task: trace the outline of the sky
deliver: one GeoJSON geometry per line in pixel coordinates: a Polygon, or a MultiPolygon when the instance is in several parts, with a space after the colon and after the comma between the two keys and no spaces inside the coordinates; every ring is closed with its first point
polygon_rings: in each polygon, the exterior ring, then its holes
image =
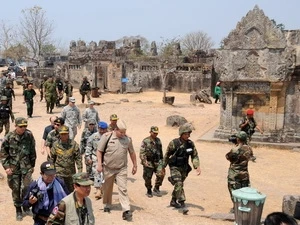
{"type": "Polygon", "coordinates": [[[183,37],[186,33],[201,31],[205,32],[211,37],[217,48],[223,38],[228,36],[229,32],[234,29],[239,21],[256,5],[271,19],[275,20],[277,24],[281,23],[285,25],[285,29],[290,30],[300,29],[299,8],[300,10],[300,0],[222,0],[122,0],[79,0],[10,0],[1,5],[5,7],[3,7],[0,14],[0,19],[11,24],[19,24],[22,9],[31,8],[36,5],[42,7],[46,12],[48,20],[54,24],[54,28],[53,39],[68,47],[71,40],[84,40],[87,44],[91,41],[99,42],[101,40],[113,41],[121,38],[125,36],[134,36],[139,35],[144,37],[150,42],[154,41],[159,42],[170,39],[183,37]]]}

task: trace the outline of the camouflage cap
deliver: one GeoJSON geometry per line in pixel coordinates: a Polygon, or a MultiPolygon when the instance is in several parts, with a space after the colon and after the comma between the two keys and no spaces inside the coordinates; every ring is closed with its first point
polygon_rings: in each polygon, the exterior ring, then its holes
{"type": "Polygon", "coordinates": [[[60,127],[59,130],[59,134],[68,134],[69,132],[69,127],[68,127],[64,125],[60,127]]]}
{"type": "Polygon", "coordinates": [[[77,173],[72,176],[73,180],[73,183],[76,184],[82,185],[85,186],[92,185],[94,182],[90,180],[89,175],[88,173],[80,172],[82,173],[77,173]]]}
{"type": "Polygon", "coordinates": [[[76,99],[73,97],[69,97],[69,101],[73,103],[75,103],[76,99]]]}
{"type": "Polygon", "coordinates": [[[56,170],[54,164],[52,162],[46,161],[47,162],[43,162],[40,167],[41,173],[48,175],[52,175],[56,174],[56,170]]]}
{"type": "Polygon", "coordinates": [[[18,126],[27,126],[28,125],[28,121],[24,118],[23,117],[19,117],[15,119],[15,125],[18,126]]]}
{"type": "Polygon", "coordinates": [[[87,121],[88,125],[94,124],[93,125],[97,124],[95,123],[97,122],[93,119],[90,119],[87,121]]]}
{"type": "Polygon", "coordinates": [[[248,136],[246,132],[242,131],[241,131],[237,133],[236,136],[238,138],[242,141],[246,141],[248,136]]]}
{"type": "Polygon", "coordinates": [[[88,100],[88,104],[93,105],[95,105],[95,102],[90,100],[89,102],[88,100]]]}
{"type": "Polygon", "coordinates": [[[157,126],[153,126],[150,128],[150,132],[157,133],[159,133],[159,128],[157,126]]]}
{"type": "Polygon", "coordinates": [[[186,123],[182,125],[181,125],[179,129],[179,134],[180,136],[185,133],[191,133],[192,131],[191,124],[187,123],[186,123]]]}
{"type": "Polygon", "coordinates": [[[64,119],[61,117],[60,117],[56,119],[55,118],[54,123],[59,123],[61,125],[65,124],[64,123],[64,119]]]}
{"type": "Polygon", "coordinates": [[[112,114],[110,117],[110,120],[118,120],[119,119],[117,115],[116,114],[112,114]]]}
{"type": "Polygon", "coordinates": [[[1,96],[1,101],[7,101],[7,99],[8,101],[7,96],[1,96]]]}

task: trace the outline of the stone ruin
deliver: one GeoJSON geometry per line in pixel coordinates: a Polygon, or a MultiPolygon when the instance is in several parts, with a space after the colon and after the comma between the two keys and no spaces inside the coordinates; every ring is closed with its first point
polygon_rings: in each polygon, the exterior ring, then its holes
{"type": "Polygon", "coordinates": [[[224,40],[224,45],[223,49],[216,50],[214,62],[215,71],[218,75],[221,82],[222,93],[221,100],[220,125],[213,135],[218,138],[228,138],[230,134],[234,133],[238,130],[239,122],[245,113],[246,109],[251,108],[255,110],[254,117],[260,127],[264,130],[264,135],[257,132],[253,135],[253,141],[280,142],[300,142],[300,34],[300,30],[280,30],[264,13],[259,7],[255,6],[237,25],[235,29],[224,40]]]}

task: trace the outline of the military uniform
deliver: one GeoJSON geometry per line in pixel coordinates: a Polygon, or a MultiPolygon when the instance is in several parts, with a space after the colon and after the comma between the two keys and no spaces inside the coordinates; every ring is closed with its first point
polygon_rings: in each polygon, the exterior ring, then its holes
{"type": "MultiPolygon", "coordinates": [[[[32,117],[33,111],[34,101],[33,99],[36,94],[35,90],[34,89],[26,88],[28,89],[24,90],[23,94],[24,98],[24,102],[26,103],[27,109],[27,113],[28,117],[32,117]]],[[[30,83],[29,83],[29,84],[33,85],[30,83]]]]}
{"type": "Polygon", "coordinates": [[[95,125],[93,127],[85,128],[82,133],[81,137],[80,146],[80,153],[83,154],[85,153],[86,149],[87,141],[89,137],[93,134],[97,132],[96,123],[94,120],[89,120],[90,122],[91,123],[95,125]]]}
{"type": "Polygon", "coordinates": [[[82,102],[83,104],[85,100],[85,96],[87,96],[87,98],[88,102],[91,98],[90,99],[91,89],[90,83],[87,79],[87,77],[84,77],[84,78],[80,87],[80,91],[79,89],[81,96],[82,94],[82,102]]]}
{"type": "Polygon", "coordinates": [[[44,75],[42,80],[41,81],[39,88],[40,96],[40,101],[42,101],[44,96],[44,84],[47,80],[47,76],[45,75],[44,75]]]}
{"type": "Polygon", "coordinates": [[[10,107],[12,111],[12,97],[15,101],[15,95],[14,91],[10,86],[11,83],[9,82],[7,82],[6,86],[2,91],[2,96],[6,96],[7,98],[7,103],[10,107]]]}
{"type": "MultiPolygon", "coordinates": [[[[89,107],[87,108],[86,108],[82,115],[82,118],[85,123],[85,126],[87,129],[88,125],[88,120],[92,119],[96,121],[94,122],[98,123],[100,120],[98,111],[94,108],[89,107]]],[[[89,104],[94,104],[94,102],[93,101],[89,101],[89,104]]]]}
{"type": "Polygon", "coordinates": [[[64,90],[64,85],[60,78],[57,78],[56,82],[56,86],[58,91],[58,96],[56,102],[56,106],[59,107],[60,105],[60,100],[64,99],[63,98],[64,90]]]}
{"type": "Polygon", "coordinates": [[[3,125],[5,128],[5,135],[8,134],[8,133],[10,129],[10,124],[9,119],[10,117],[13,123],[14,121],[14,114],[13,114],[11,109],[7,103],[4,102],[8,99],[7,98],[6,96],[2,96],[1,98],[0,111],[0,133],[2,133],[3,129],[3,125]]]}
{"type": "MultiPolygon", "coordinates": [[[[92,207],[92,203],[89,197],[84,197],[82,205],[78,205],[79,201],[76,196],[76,190],[61,200],[57,206],[53,210],[47,222],[47,225],[95,225],[95,219],[92,207]]],[[[90,186],[93,182],[89,180],[88,174],[84,173],[78,173],[73,175],[73,183],[77,185],[86,186],[90,186]]]]}
{"type": "Polygon", "coordinates": [[[251,158],[253,155],[252,149],[249,145],[245,144],[247,140],[247,135],[245,132],[241,131],[236,136],[241,139],[244,143],[241,143],[234,147],[231,151],[226,154],[226,159],[230,162],[230,166],[228,170],[228,189],[230,193],[231,199],[232,197],[232,191],[243,187],[247,187],[250,186],[250,182],[248,168],[248,162],[251,158]]]}
{"type": "Polygon", "coordinates": [[[108,129],[107,128],[108,132],[110,132],[114,131],[117,127],[117,120],[119,119],[117,115],[116,114],[112,114],[110,117],[111,124],[109,124],[108,129]]]}
{"type": "MultiPolygon", "coordinates": [[[[69,139],[65,142],[64,142],[60,139],[53,143],[53,145],[50,151],[50,157],[54,164],[57,172],[57,176],[64,180],[64,181],[67,186],[69,191],[73,191],[73,188],[72,175],[76,173],[75,163],[79,172],[82,172],[82,160],[78,145],[75,141],[68,138],[69,139]]],[[[59,130],[60,135],[61,134],[68,134],[69,132],[69,128],[65,126],[61,126],[59,130]]]]}
{"type": "Polygon", "coordinates": [[[52,113],[52,111],[54,107],[55,101],[56,103],[57,95],[56,84],[53,80],[53,78],[49,78],[44,84],[44,89],[45,97],[46,101],[47,113],[52,113]]]}
{"type": "Polygon", "coordinates": [[[69,98],[72,97],[73,93],[73,88],[72,84],[70,84],[68,80],[65,80],[64,91],[66,95],[65,104],[66,105],[70,104],[69,103],[69,98]]]}
{"type": "Polygon", "coordinates": [[[0,91],[1,93],[4,88],[5,88],[7,80],[6,76],[2,75],[4,74],[2,72],[0,75],[0,91]]]}
{"type": "Polygon", "coordinates": [[[7,181],[9,186],[12,191],[12,196],[14,204],[16,208],[17,214],[17,220],[22,220],[22,211],[21,207],[23,202],[23,199],[27,191],[27,189],[32,180],[32,173],[35,167],[36,157],[35,140],[31,131],[24,128],[27,127],[27,119],[19,117],[15,120],[17,128],[13,131],[8,133],[5,137],[1,147],[0,157],[2,161],[2,164],[7,173],[11,173],[7,175],[7,181]],[[17,134],[21,132],[23,134],[17,134]]]}
{"type": "MultiPolygon", "coordinates": [[[[152,187],[151,180],[154,172],[156,174],[155,187],[154,192],[155,192],[160,195],[159,188],[162,184],[165,174],[164,175],[163,162],[163,158],[162,145],[160,140],[158,137],[154,137],[148,136],[150,137],[145,138],[142,142],[140,150],[140,155],[141,163],[143,166],[143,177],[145,181],[145,186],[147,189],[147,193],[148,197],[152,197],[152,187]]],[[[154,126],[150,128],[150,132],[158,134],[158,127],[154,126]]]]}

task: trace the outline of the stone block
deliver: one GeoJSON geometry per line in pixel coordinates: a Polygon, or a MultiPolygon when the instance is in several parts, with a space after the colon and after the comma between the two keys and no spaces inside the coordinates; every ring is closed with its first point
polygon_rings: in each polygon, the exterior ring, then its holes
{"type": "Polygon", "coordinates": [[[286,195],[283,197],[282,208],[282,212],[283,212],[291,216],[295,215],[294,214],[296,203],[298,201],[300,201],[300,195],[286,195]]]}

